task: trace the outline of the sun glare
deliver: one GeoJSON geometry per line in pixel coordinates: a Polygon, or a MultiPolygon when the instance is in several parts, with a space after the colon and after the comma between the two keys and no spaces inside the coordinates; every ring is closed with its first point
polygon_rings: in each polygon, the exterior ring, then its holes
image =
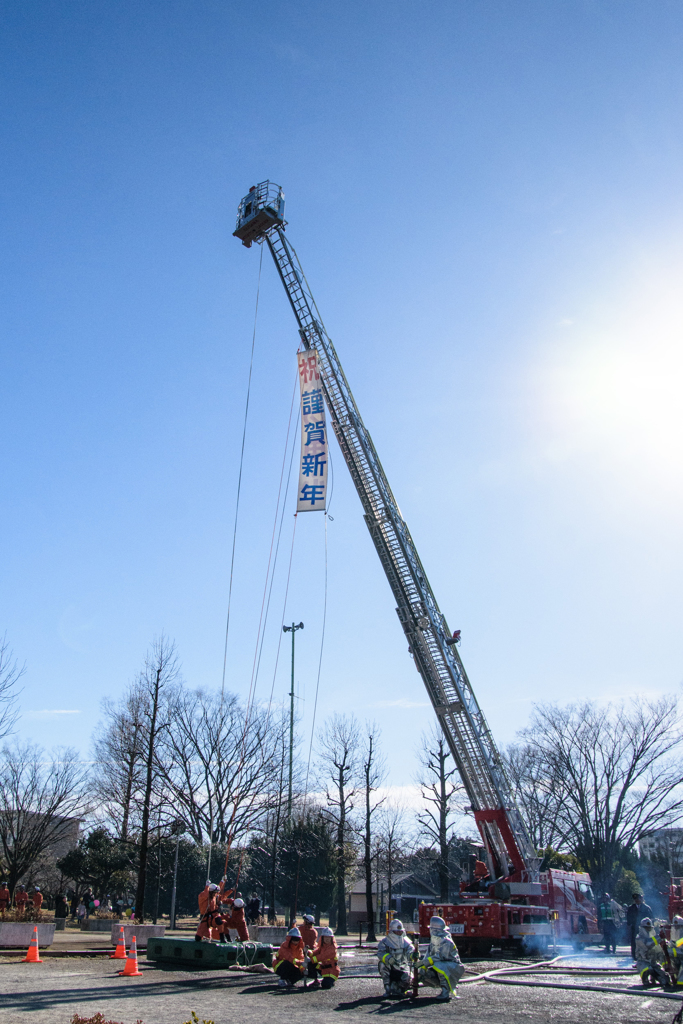
{"type": "Polygon", "coordinates": [[[552,461],[585,459],[602,473],[617,474],[632,484],[683,491],[683,259],[656,266],[639,267],[606,297],[558,324],[558,338],[548,345],[536,381],[545,434],[544,455],[552,461]]]}

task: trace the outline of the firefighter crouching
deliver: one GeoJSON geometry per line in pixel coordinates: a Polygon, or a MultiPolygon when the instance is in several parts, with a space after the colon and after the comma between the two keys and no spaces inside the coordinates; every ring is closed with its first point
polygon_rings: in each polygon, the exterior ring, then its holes
{"type": "Polygon", "coordinates": [[[319,940],[309,955],[309,964],[308,975],[315,979],[310,987],[328,989],[333,988],[336,980],[340,975],[340,969],[338,963],[338,951],[334,934],[331,928],[325,927],[320,930],[319,940]],[[323,980],[318,981],[318,973],[323,980]]]}
{"type": "Polygon", "coordinates": [[[379,974],[384,984],[385,995],[392,998],[402,998],[412,986],[412,965],[414,949],[413,945],[408,938],[402,923],[399,919],[393,919],[389,927],[389,932],[378,944],[377,950],[379,974]]]}
{"type": "Polygon", "coordinates": [[[668,977],[661,965],[664,956],[662,948],[656,939],[653,924],[650,918],[643,918],[636,939],[636,966],[641,978],[644,987],[650,987],[658,984],[663,987],[668,984],[668,977]]]}
{"type": "Polygon", "coordinates": [[[279,987],[291,990],[297,982],[304,978],[304,943],[298,928],[294,927],[289,930],[285,939],[274,958],[273,963],[273,969],[279,977],[279,987]]]}
{"type": "Polygon", "coordinates": [[[677,987],[683,987],[683,937],[674,940],[673,934],[675,929],[672,927],[671,931],[672,937],[670,947],[671,962],[677,987]]]}
{"type": "Polygon", "coordinates": [[[435,915],[430,921],[430,946],[424,957],[418,961],[418,979],[426,986],[440,989],[439,1000],[444,1001],[450,1000],[458,982],[465,971],[445,920],[435,915]]]}

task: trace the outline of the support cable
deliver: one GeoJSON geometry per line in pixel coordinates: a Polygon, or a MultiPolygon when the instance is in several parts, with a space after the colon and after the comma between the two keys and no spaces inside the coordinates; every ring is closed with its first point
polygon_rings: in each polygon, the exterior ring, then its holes
{"type": "Polygon", "coordinates": [[[304,795],[304,814],[307,800],[310,769],[318,700],[325,639],[327,608],[328,586],[328,542],[327,529],[328,515],[325,511],[324,532],[324,595],[321,640],[312,720],[304,795]]]}
{"type": "Polygon", "coordinates": [[[224,697],[230,618],[237,531],[242,479],[246,436],[255,344],[263,255],[263,248],[261,246],[252,341],[245,410],[238,479],[232,547],[227,614],[226,623],[221,691],[221,704],[224,697]]]}
{"type": "MultiPolygon", "coordinates": [[[[246,708],[241,742],[242,750],[237,770],[237,776],[240,781],[245,759],[246,738],[260,664],[276,569],[286,505],[286,498],[290,483],[294,452],[296,447],[296,430],[293,441],[286,486],[282,495],[282,487],[288,451],[294,404],[298,379],[295,379],[282,464],[271,543],[258,631],[248,702],[246,708]],[[275,549],[275,554],[273,560],[273,545],[279,514],[280,522],[275,549]],[[281,494],[283,497],[281,514],[280,509],[281,494]],[[273,562],[272,574],[270,571],[271,558],[273,562]],[[267,586],[270,573],[270,587],[267,586]]],[[[232,827],[236,813],[239,794],[237,792],[233,805],[233,811],[229,825],[225,873],[233,840],[232,827]]],[[[272,687],[265,728],[267,732],[273,693],[272,687]]],[[[291,571],[292,552],[290,552],[289,570],[287,581],[287,591],[289,586],[289,575],[291,571]]],[[[283,606],[283,622],[286,608],[283,606]]],[[[291,543],[293,552],[294,536],[291,543]]],[[[279,655],[280,638],[278,644],[278,657],[279,655]]],[[[284,605],[286,606],[286,593],[284,605]]]]}
{"type": "MultiPolygon", "coordinates": [[[[327,610],[328,578],[328,557],[327,524],[328,514],[326,510],[324,522],[324,593],[323,616],[320,649],[311,729],[309,747],[302,813],[302,818],[305,817],[311,761],[319,691],[319,687],[324,648],[327,610]]],[[[301,860],[301,851],[298,852],[297,869],[295,889],[294,910],[295,916],[297,911],[301,860]]]]}
{"type": "Polygon", "coordinates": [[[277,531],[278,518],[280,514],[280,502],[283,490],[283,483],[287,458],[298,379],[296,379],[293,391],[280,477],[268,562],[255,649],[246,715],[246,722],[248,723],[257,683],[262,651],[265,638],[266,628],[275,574],[286,501],[286,496],[290,481],[294,453],[296,445],[296,430],[294,438],[290,460],[289,469],[282,506],[282,514],[280,518],[280,530],[277,531]],[[273,558],[273,550],[275,546],[275,553],[273,558]],[[277,532],[277,544],[275,541],[277,532]]]}
{"type": "MultiPolygon", "coordinates": [[[[282,622],[283,624],[286,611],[286,604],[290,581],[295,538],[297,518],[295,514],[288,570],[286,589],[283,604],[282,622]]],[[[234,836],[229,831],[228,846],[226,854],[226,858],[224,874],[227,873],[227,866],[232,843],[234,836]]],[[[233,809],[228,828],[231,830],[235,818],[237,807],[237,794],[233,803],[233,809]]],[[[271,704],[275,682],[275,678],[277,670],[277,659],[276,661],[271,692],[271,704]]],[[[278,641],[277,658],[279,659],[281,640],[281,635],[278,641]]],[[[239,771],[243,766],[243,759],[238,770],[239,771]]]]}

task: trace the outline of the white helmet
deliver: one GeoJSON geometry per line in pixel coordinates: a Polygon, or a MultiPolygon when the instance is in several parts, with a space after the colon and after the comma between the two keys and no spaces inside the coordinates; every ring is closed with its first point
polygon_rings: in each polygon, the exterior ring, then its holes
{"type": "Polygon", "coordinates": [[[293,938],[301,938],[301,934],[298,927],[295,926],[287,932],[287,936],[293,938]]]}
{"type": "Polygon", "coordinates": [[[446,926],[444,919],[438,916],[433,916],[430,920],[429,926],[431,931],[445,930],[446,926]]]}
{"type": "Polygon", "coordinates": [[[653,924],[651,919],[646,917],[641,920],[641,927],[646,928],[644,929],[649,929],[653,927],[653,924]]]}
{"type": "Polygon", "coordinates": [[[395,933],[404,933],[405,930],[402,921],[397,918],[392,920],[389,927],[389,931],[395,933]]]}
{"type": "Polygon", "coordinates": [[[239,898],[238,898],[234,900],[234,907],[238,908],[242,908],[245,905],[243,900],[239,898]]]}
{"type": "Polygon", "coordinates": [[[35,887],[34,885],[34,891],[36,892],[40,892],[40,887],[36,885],[35,887]]]}
{"type": "Polygon", "coordinates": [[[215,883],[210,883],[209,886],[209,891],[216,891],[219,889],[219,885],[215,883]]]}
{"type": "Polygon", "coordinates": [[[303,916],[303,920],[309,924],[314,924],[315,920],[314,916],[309,914],[304,914],[303,916]]]}
{"type": "Polygon", "coordinates": [[[672,923],[679,926],[683,924],[683,918],[679,915],[674,915],[672,923]]]}
{"type": "Polygon", "coordinates": [[[332,929],[328,927],[324,927],[320,929],[320,935],[326,937],[334,937],[334,933],[332,929]]]}

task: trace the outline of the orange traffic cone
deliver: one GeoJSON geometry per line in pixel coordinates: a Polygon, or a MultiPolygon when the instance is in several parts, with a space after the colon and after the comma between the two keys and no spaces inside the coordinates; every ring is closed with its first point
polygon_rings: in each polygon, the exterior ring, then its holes
{"type": "Polygon", "coordinates": [[[136,936],[132,936],[130,951],[126,960],[126,963],[123,971],[117,972],[122,976],[141,976],[142,972],[139,971],[138,966],[136,942],[136,936]]]}
{"type": "Polygon", "coordinates": [[[110,958],[115,959],[127,959],[125,944],[125,936],[124,927],[121,925],[119,940],[114,954],[110,955],[110,958]]]}
{"type": "Polygon", "coordinates": [[[23,962],[35,963],[43,962],[39,956],[37,924],[34,928],[33,936],[30,941],[26,956],[23,962]]]}

